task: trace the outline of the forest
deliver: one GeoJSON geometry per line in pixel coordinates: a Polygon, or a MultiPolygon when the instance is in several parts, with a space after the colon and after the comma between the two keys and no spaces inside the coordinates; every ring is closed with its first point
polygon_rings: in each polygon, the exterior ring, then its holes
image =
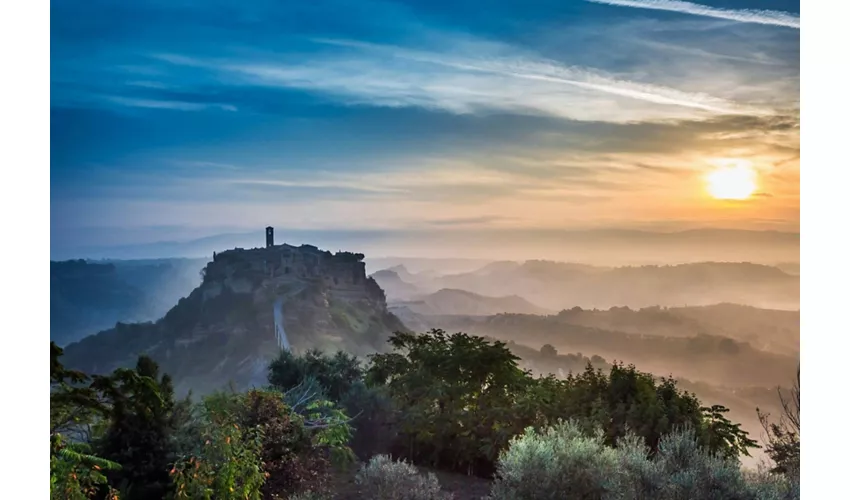
{"type": "Polygon", "coordinates": [[[282,350],[269,367],[267,386],[241,391],[233,389],[176,399],[172,380],[151,358],[141,355],[133,369],[122,368],[106,375],[89,375],[62,365],[62,349],[51,342],[51,499],[99,499],[330,499],[334,498],[419,499],[482,498],[441,484],[440,478],[452,473],[455,483],[483,485],[489,499],[780,499],[799,499],[799,386],[782,400],[783,415],[759,414],[767,435],[765,449],[772,466],[758,471],[742,470],[739,460],[758,446],[755,440],[727,417],[727,408],[700,401],[669,378],[659,378],[619,363],[574,372],[562,378],[536,375],[520,367],[520,359],[502,342],[467,334],[432,330],[424,334],[396,333],[389,338],[389,350],[362,360],[343,352],[308,351],[298,356],[282,350]]]}

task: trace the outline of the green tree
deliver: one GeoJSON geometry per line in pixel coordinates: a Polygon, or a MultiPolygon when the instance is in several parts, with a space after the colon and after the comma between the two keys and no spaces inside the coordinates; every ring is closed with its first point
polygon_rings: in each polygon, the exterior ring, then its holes
{"type": "Polygon", "coordinates": [[[615,364],[607,375],[587,364],[585,371],[560,380],[553,376],[535,378],[517,366],[518,359],[504,344],[461,333],[449,335],[438,329],[424,334],[397,333],[389,339],[394,352],[374,355],[366,377],[369,384],[383,387],[391,397],[397,412],[395,416],[395,452],[417,463],[485,475],[493,472],[498,454],[506,448],[511,438],[523,432],[527,427],[542,428],[553,425],[561,418],[573,419],[588,435],[601,428],[605,444],[612,446],[629,433],[637,434],[654,454],[663,435],[686,425],[694,429],[700,441],[709,451],[736,457],[755,444],[739,426],[725,418],[723,406],[702,407],[694,395],[678,390],[674,379],[658,379],[631,366],[615,364]]]}
{"type": "Polygon", "coordinates": [[[168,472],[175,457],[172,439],[175,427],[174,414],[175,403],[171,378],[167,375],[159,376],[159,366],[148,356],[140,356],[134,369],[118,369],[110,375],[95,377],[92,386],[101,392],[108,405],[108,426],[104,435],[97,444],[103,456],[122,465],[124,469],[111,475],[126,493],[128,500],[162,498],[172,489],[168,472]]]}
{"type": "Polygon", "coordinates": [[[511,437],[522,430],[527,423],[516,411],[515,404],[532,379],[517,366],[517,357],[501,342],[489,343],[482,338],[460,333],[448,335],[443,330],[433,330],[425,334],[396,333],[388,340],[395,352],[373,355],[367,377],[368,384],[385,386],[399,409],[396,422],[398,433],[396,444],[399,453],[415,462],[473,473],[487,474],[492,472],[500,450],[504,448],[511,437]]]}
{"type": "Polygon", "coordinates": [[[109,486],[104,471],[117,471],[121,469],[119,464],[93,455],[90,446],[85,443],[75,443],[69,442],[59,433],[51,435],[50,468],[51,500],[87,500],[95,497],[101,493],[105,493],[107,500],[118,500],[118,492],[109,486]]]}
{"type": "Polygon", "coordinates": [[[353,385],[363,378],[364,370],[359,360],[354,356],[342,351],[329,355],[317,350],[309,350],[301,356],[296,356],[287,351],[281,351],[278,357],[269,366],[269,383],[280,391],[287,391],[297,386],[309,378],[314,378],[320,385],[325,396],[332,401],[339,402],[351,391],[353,385]]]}
{"type": "Polygon", "coordinates": [[[108,484],[104,472],[121,470],[120,464],[95,455],[88,443],[69,440],[68,435],[79,438],[87,435],[85,431],[90,424],[100,419],[107,410],[97,391],[90,386],[90,378],[82,372],[65,369],[60,360],[64,351],[51,341],[51,356],[50,437],[51,441],[50,454],[50,468],[51,500],[83,500],[104,493],[111,499],[117,499],[117,494],[108,484]]]}
{"type": "Polygon", "coordinates": [[[221,406],[222,399],[208,398],[202,407],[197,438],[198,442],[194,453],[179,458],[170,472],[173,477],[175,498],[190,500],[206,499],[227,500],[258,500],[262,499],[261,490],[268,475],[264,473],[262,460],[263,438],[262,430],[258,427],[243,428],[236,423],[237,415],[230,411],[233,407],[227,405],[221,406]]]}
{"type": "Polygon", "coordinates": [[[64,350],[51,341],[51,356],[50,377],[51,385],[50,408],[50,435],[59,434],[80,434],[88,424],[105,415],[107,408],[98,391],[90,385],[92,379],[83,372],[68,369],[63,366],[60,360],[64,350]]]}

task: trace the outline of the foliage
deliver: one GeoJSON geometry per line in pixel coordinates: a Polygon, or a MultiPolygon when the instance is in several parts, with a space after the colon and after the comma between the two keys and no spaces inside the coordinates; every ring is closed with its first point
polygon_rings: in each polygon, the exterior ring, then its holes
{"type": "Polygon", "coordinates": [[[90,447],[83,443],[70,443],[60,434],[51,434],[50,470],[51,500],[87,500],[105,490],[108,500],[118,500],[117,492],[107,484],[107,479],[103,472],[109,470],[120,470],[120,464],[92,455],[90,447]]]}
{"type": "Polygon", "coordinates": [[[757,410],[759,419],[767,435],[766,453],[775,464],[773,471],[792,476],[799,475],[800,465],[800,371],[798,367],[796,380],[793,385],[789,396],[783,395],[781,391],[777,391],[782,405],[782,414],[778,422],[769,422],[769,414],[757,410]]]}
{"type": "Polygon", "coordinates": [[[541,432],[528,428],[524,434],[513,439],[508,450],[500,455],[498,477],[492,489],[492,500],[558,500],[565,498],[581,500],[609,498],[617,486],[614,476],[610,473],[617,468],[618,455],[615,449],[605,446],[602,434],[586,436],[575,422],[568,421],[559,423],[541,432]]]}
{"type": "Polygon", "coordinates": [[[310,350],[301,356],[296,356],[287,351],[281,351],[278,357],[269,366],[269,382],[276,388],[282,391],[287,391],[299,385],[309,378],[313,378],[317,381],[326,397],[332,401],[340,402],[351,389],[353,384],[363,378],[363,368],[360,362],[356,357],[341,351],[331,355],[315,350],[310,350]]]}
{"type": "Polygon", "coordinates": [[[311,491],[307,491],[305,492],[297,493],[288,497],[287,500],[328,500],[331,498],[327,495],[322,493],[318,493],[311,491]]]}
{"type": "Polygon", "coordinates": [[[491,471],[499,451],[505,447],[512,436],[520,432],[526,425],[522,411],[517,412],[517,399],[531,382],[530,377],[516,366],[517,358],[501,342],[489,343],[481,338],[460,333],[449,335],[439,329],[424,335],[397,333],[388,340],[396,352],[374,355],[367,376],[368,384],[385,386],[398,408],[396,449],[402,456],[418,463],[468,472],[487,474],[491,471]]]}
{"type": "Polygon", "coordinates": [[[262,451],[264,470],[269,474],[269,478],[263,490],[264,496],[281,495],[300,491],[311,485],[320,488],[326,483],[328,475],[328,465],[322,449],[314,443],[312,433],[305,425],[304,418],[284,403],[283,395],[277,392],[253,390],[241,397],[245,410],[241,420],[243,424],[261,429],[264,436],[262,451]]]}
{"type": "Polygon", "coordinates": [[[68,440],[68,435],[79,437],[84,435],[88,426],[107,411],[98,391],[88,385],[91,379],[85,373],[66,369],[59,360],[64,351],[51,341],[51,359],[50,432],[51,446],[50,451],[51,499],[82,500],[103,492],[110,498],[117,498],[115,491],[107,482],[106,471],[117,471],[121,469],[119,464],[95,455],[91,447],[87,443],[68,440]]]}
{"type": "Polygon", "coordinates": [[[211,405],[206,407],[200,437],[203,442],[199,454],[181,458],[170,471],[175,485],[175,498],[197,500],[260,500],[262,487],[266,478],[262,470],[261,453],[263,445],[263,434],[257,427],[244,430],[231,420],[231,415],[216,413],[214,407],[211,405]]]}
{"type": "Polygon", "coordinates": [[[377,455],[361,468],[355,479],[356,483],[361,486],[363,497],[378,500],[450,500],[452,496],[442,491],[438,480],[434,474],[421,475],[414,466],[404,461],[395,461],[386,455],[377,455]]]}
{"type": "Polygon", "coordinates": [[[79,434],[85,426],[104,414],[108,409],[101,399],[98,391],[89,385],[91,380],[89,376],[81,372],[66,369],[59,360],[64,350],[51,341],[51,358],[50,377],[51,385],[50,408],[50,434],[79,434]]]}
{"type": "Polygon", "coordinates": [[[320,434],[320,439],[327,439],[334,459],[337,463],[349,461],[352,457],[352,449],[358,449],[361,456],[370,456],[381,449],[382,434],[386,434],[385,424],[388,420],[390,402],[381,391],[366,386],[363,379],[364,369],[357,358],[340,351],[331,356],[311,349],[299,357],[283,350],[270,366],[269,380],[273,387],[284,392],[286,402],[294,410],[320,427],[327,425],[327,431],[320,434]],[[332,444],[345,442],[345,448],[332,444]]]}
{"type": "MultiPolygon", "coordinates": [[[[329,477],[330,463],[347,464],[353,459],[348,443],[351,433],[347,417],[343,411],[317,394],[314,381],[312,385],[301,384],[284,394],[273,390],[251,390],[245,393],[223,392],[213,394],[204,399],[204,415],[213,427],[227,427],[235,424],[246,432],[256,431],[261,437],[257,457],[262,463],[262,471],[267,476],[261,487],[262,498],[286,498],[287,495],[311,489],[316,493],[322,493],[329,477]]],[[[197,456],[203,460],[204,455],[202,450],[197,456]]]]}
{"type": "Polygon", "coordinates": [[[529,430],[512,441],[510,448],[500,455],[498,476],[491,491],[491,500],[559,499],[568,498],[595,500],[799,500],[799,486],[777,475],[748,476],[742,472],[737,461],[709,450],[701,444],[693,428],[680,428],[661,438],[656,455],[651,456],[650,449],[639,436],[628,434],[619,440],[617,448],[607,447],[601,433],[588,436],[576,422],[564,422],[542,431],[529,430]]]}
{"type": "Polygon", "coordinates": [[[394,402],[383,386],[370,387],[362,380],[357,380],[340,403],[351,417],[352,431],[351,447],[358,457],[365,460],[375,455],[389,453],[392,444],[396,438],[396,428],[392,425],[394,412],[394,402]]]}
{"type": "Polygon", "coordinates": [[[96,376],[91,386],[99,391],[108,406],[107,418],[108,424],[105,434],[96,444],[102,455],[106,458],[122,465],[122,470],[110,474],[119,485],[129,488],[127,499],[163,498],[170,490],[171,482],[167,473],[174,458],[172,438],[175,426],[173,410],[175,406],[171,378],[167,375],[159,376],[159,366],[149,357],[141,356],[134,370],[120,368],[108,376],[96,376]]]}
{"type": "Polygon", "coordinates": [[[449,335],[439,329],[422,335],[397,333],[389,340],[395,352],[374,355],[367,374],[367,383],[386,389],[396,408],[394,452],[417,463],[482,475],[493,473],[500,452],[507,448],[511,439],[529,427],[542,428],[553,425],[561,418],[573,419],[586,434],[601,427],[603,443],[613,446],[630,432],[640,436],[654,454],[662,436],[678,427],[688,425],[695,429],[701,445],[734,458],[756,444],[741,428],[724,417],[726,409],[721,406],[703,407],[693,395],[679,390],[674,380],[664,378],[660,380],[631,366],[613,365],[608,376],[588,365],[584,372],[559,380],[552,376],[535,378],[518,367],[516,356],[502,343],[460,333],[449,335]]]}

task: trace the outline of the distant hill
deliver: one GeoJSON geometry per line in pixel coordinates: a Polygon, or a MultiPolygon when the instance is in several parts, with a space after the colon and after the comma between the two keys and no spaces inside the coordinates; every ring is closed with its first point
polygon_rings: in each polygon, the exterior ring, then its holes
{"type": "Polygon", "coordinates": [[[206,260],[194,259],[159,259],[130,261],[114,260],[93,261],[75,260],[50,263],[51,277],[50,301],[51,325],[51,340],[63,345],[112,326],[117,322],[148,321],[158,319],[182,297],[188,294],[200,281],[199,272],[206,260]]]}
{"type": "Polygon", "coordinates": [[[265,384],[267,363],[287,344],[296,352],[314,347],[328,350],[341,349],[357,354],[371,353],[384,348],[386,339],[393,331],[406,330],[405,326],[387,310],[384,293],[374,280],[366,276],[361,254],[325,252],[311,246],[279,246],[249,250],[236,249],[217,254],[205,267],[201,284],[173,307],[157,322],[121,324],[65,347],[65,363],[68,367],[91,373],[107,373],[119,367],[132,365],[140,353],[149,353],[174,379],[178,391],[184,393],[192,388],[197,394],[221,388],[232,381],[238,388],[265,384]]]}
{"type": "MultiPolygon", "coordinates": [[[[546,309],[558,310],[578,306],[588,309],[621,306],[631,307],[708,305],[724,302],[744,304],[764,308],[799,309],[799,276],[788,274],[775,267],[749,263],[709,262],[663,266],[598,267],[579,264],[535,260],[522,263],[508,262],[495,262],[471,272],[442,276],[415,284],[424,294],[446,288],[469,291],[480,295],[497,296],[517,295],[546,309]]],[[[387,296],[392,300],[405,300],[389,291],[387,296]]]]}
{"type": "Polygon", "coordinates": [[[553,312],[539,307],[518,296],[490,297],[462,290],[448,289],[443,289],[431,294],[427,295],[418,300],[396,302],[393,306],[405,306],[415,313],[429,315],[458,315],[485,316],[503,313],[540,314],[549,314],[553,312]]]}
{"type": "Polygon", "coordinates": [[[653,331],[651,316],[616,311],[600,318],[595,311],[580,311],[576,309],[549,316],[514,314],[500,314],[486,317],[474,316],[432,316],[412,314],[403,317],[406,324],[464,332],[532,346],[553,345],[560,351],[596,354],[610,360],[618,360],[639,365],[643,369],[659,375],[675,374],[692,380],[733,387],[752,386],[771,387],[793,375],[799,362],[799,352],[785,351],[781,352],[764,350],[750,342],[736,339],[723,334],[723,329],[714,329],[708,324],[701,325],[692,318],[674,313],[663,320],[655,321],[662,327],[652,333],[643,333],[653,331]],[[676,330],[668,325],[680,320],[682,330],[676,335],[663,335],[676,330]],[[588,326],[607,323],[609,327],[588,326]],[[613,328],[613,322],[619,322],[618,330],[613,328]],[[666,322],[668,330],[663,330],[666,322]]]}
{"type": "Polygon", "coordinates": [[[784,263],[780,263],[775,266],[788,274],[795,275],[800,275],[800,266],[799,262],[786,262],[784,263]]]}
{"type": "Polygon", "coordinates": [[[408,300],[422,295],[422,291],[417,286],[402,279],[396,271],[388,269],[375,272],[371,276],[386,293],[388,297],[392,297],[396,300],[408,300]]]}
{"type": "Polygon", "coordinates": [[[657,306],[638,309],[631,309],[627,307],[613,307],[607,310],[590,310],[577,307],[562,311],[557,315],[562,321],[571,324],[645,335],[672,337],[692,337],[702,334],[718,335],[748,343],[757,349],[791,355],[799,355],[800,321],[800,311],[772,310],[734,304],[717,304],[708,306],[666,308],[657,306]]]}

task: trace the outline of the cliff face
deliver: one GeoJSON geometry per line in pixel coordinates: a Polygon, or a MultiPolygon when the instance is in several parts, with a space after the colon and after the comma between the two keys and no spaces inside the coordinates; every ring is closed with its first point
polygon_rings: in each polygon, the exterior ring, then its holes
{"type": "Polygon", "coordinates": [[[95,373],[106,373],[117,367],[131,365],[139,354],[146,352],[161,364],[163,369],[174,377],[178,390],[209,391],[232,382],[238,386],[261,385],[265,383],[267,362],[282,348],[281,332],[295,352],[313,347],[328,349],[339,348],[362,354],[383,349],[386,337],[394,331],[404,329],[404,325],[387,310],[384,293],[374,280],[366,276],[363,255],[344,252],[333,254],[308,246],[279,245],[274,247],[248,250],[237,249],[219,253],[203,270],[203,282],[156,323],[119,325],[66,347],[66,362],[69,367],[95,373]]]}

